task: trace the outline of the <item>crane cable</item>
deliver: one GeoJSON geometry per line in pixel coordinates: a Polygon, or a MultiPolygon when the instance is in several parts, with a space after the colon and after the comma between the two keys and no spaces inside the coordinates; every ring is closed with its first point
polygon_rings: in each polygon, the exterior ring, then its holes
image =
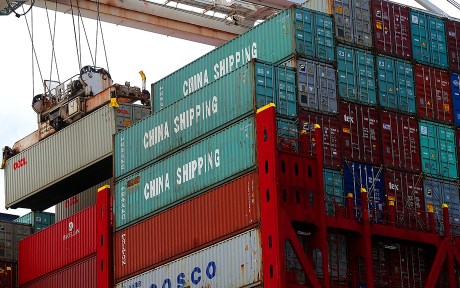
{"type": "Polygon", "coordinates": [[[57,63],[57,59],[55,51],[55,43],[57,15],[57,0],[55,0],[55,12],[53,33],[51,30],[51,26],[50,21],[47,4],[46,0],[44,2],[48,21],[48,25],[51,39],[52,48],[51,63],[50,72],[50,76],[49,80],[51,80],[53,68],[53,59],[56,67],[57,78],[58,76],[58,81],[60,84],[60,77],[57,63]]]}
{"type": "Polygon", "coordinates": [[[100,2],[101,1],[97,0],[97,15],[96,19],[97,23],[96,32],[96,39],[95,52],[95,56],[94,67],[96,68],[97,57],[98,39],[98,34],[99,28],[100,26],[102,42],[103,45],[105,58],[107,67],[107,71],[111,72],[110,71],[108,61],[107,53],[106,48],[105,41],[103,33],[102,25],[100,17],[100,2]]]}
{"type": "Polygon", "coordinates": [[[16,12],[16,9],[18,8],[13,8],[9,1],[7,0],[5,0],[7,4],[10,9],[15,15],[18,18],[22,16],[26,16],[25,15],[30,12],[35,3],[35,0],[32,0],[29,8],[26,12],[23,7],[23,14],[20,14],[16,12]]]}
{"type": "Polygon", "coordinates": [[[81,54],[78,45],[77,37],[77,33],[75,23],[73,7],[73,2],[74,1],[70,0],[70,4],[72,17],[73,26],[75,42],[76,46],[77,57],[79,68],[80,71],[82,67],[81,62],[81,54]]]}
{"type": "MultiPolygon", "coordinates": [[[[85,36],[88,48],[90,54],[91,60],[94,66],[94,60],[90,45],[88,37],[86,30],[86,28],[84,24],[83,17],[82,17],[80,8],[78,0],[76,0],[77,7],[78,11],[79,21],[79,26],[81,21],[82,28],[83,26],[83,31],[85,36]]],[[[81,50],[81,45],[80,48],[81,50]]]]}

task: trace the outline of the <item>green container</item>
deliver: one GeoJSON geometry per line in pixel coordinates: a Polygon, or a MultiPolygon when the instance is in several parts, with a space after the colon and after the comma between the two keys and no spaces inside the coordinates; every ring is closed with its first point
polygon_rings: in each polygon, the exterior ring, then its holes
{"type": "Polygon", "coordinates": [[[14,220],[13,222],[28,224],[32,225],[33,232],[36,232],[45,228],[55,223],[55,215],[54,213],[42,212],[31,212],[27,214],[14,220]]]}
{"type": "Polygon", "coordinates": [[[422,171],[429,176],[450,180],[454,180],[457,179],[457,159],[455,141],[455,133],[454,129],[446,125],[428,121],[422,120],[419,123],[420,143],[421,149],[422,171]]]}
{"type": "Polygon", "coordinates": [[[325,196],[326,204],[326,210],[328,215],[333,216],[335,215],[335,211],[337,206],[344,207],[345,205],[343,182],[343,177],[340,171],[336,170],[327,169],[323,169],[324,185],[325,196]]]}
{"type": "Polygon", "coordinates": [[[252,169],[256,167],[255,140],[255,121],[253,115],[251,117],[241,121],[206,138],[201,141],[186,148],[177,153],[142,170],[126,178],[115,184],[115,193],[114,197],[115,207],[115,226],[117,230],[161,211],[199,194],[252,169]]]}
{"type": "Polygon", "coordinates": [[[263,22],[247,32],[221,46],[152,85],[152,111],[155,112],[207,85],[256,58],[259,60],[274,63],[290,58],[295,54],[324,61],[335,61],[334,48],[333,19],[331,15],[299,7],[286,9],[270,19],[263,22]]]}

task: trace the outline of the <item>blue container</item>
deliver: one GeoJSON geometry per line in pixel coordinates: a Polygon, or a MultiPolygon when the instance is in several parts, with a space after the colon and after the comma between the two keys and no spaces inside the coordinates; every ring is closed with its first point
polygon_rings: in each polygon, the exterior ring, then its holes
{"type": "Polygon", "coordinates": [[[427,212],[433,210],[435,217],[435,223],[437,228],[443,230],[443,224],[442,226],[443,219],[442,204],[447,204],[449,209],[449,216],[451,224],[458,234],[460,226],[460,207],[459,192],[458,187],[456,183],[434,179],[432,178],[428,178],[423,181],[424,188],[425,202],[427,212]]]}
{"type": "Polygon", "coordinates": [[[460,126],[460,74],[452,72],[451,75],[451,82],[452,96],[454,115],[454,123],[456,126],[460,126]]]}
{"type": "Polygon", "coordinates": [[[366,105],[376,105],[377,103],[375,75],[374,57],[371,52],[360,49],[340,45],[337,47],[338,75],[338,80],[339,96],[343,99],[349,101],[366,105]]]}
{"type": "Polygon", "coordinates": [[[445,26],[445,22],[443,19],[431,14],[417,10],[411,9],[410,15],[411,21],[411,32],[413,56],[416,61],[427,65],[440,67],[443,68],[449,68],[447,46],[447,42],[445,26]]]}
{"type": "Polygon", "coordinates": [[[379,95],[379,101],[380,105],[389,109],[408,114],[414,114],[417,112],[416,108],[415,85],[413,66],[410,62],[386,56],[377,56],[377,64],[379,95]]]}
{"type": "Polygon", "coordinates": [[[340,206],[344,206],[345,202],[343,182],[343,177],[340,171],[328,169],[323,170],[324,183],[324,187],[326,202],[326,210],[329,215],[335,215],[335,207],[340,206]]]}
{"type": "Polygon", "coordinates": [[[366,164],[361,164],[361,163],[345,161],[343,167],[344,189],[344,197],[349,193],[353,193],[355,205],[359,208],[362,207],[360,188],[366,188],[368,195],[368,204],[371,214],[370,216],[376,221],[381,220],[385,199],[383,171],[383,167],[377,167],[366,164]]]}
{"type": "Polygon", "coordinates": [[[452,180],[457,179],[457,159],[455,133],[454,129],[450,128],[449,126],[429,121],[421,120],[419,123],[420,143],[422,166],[422,171],[432,177],[436,177],[448,180],[452,180]]]}

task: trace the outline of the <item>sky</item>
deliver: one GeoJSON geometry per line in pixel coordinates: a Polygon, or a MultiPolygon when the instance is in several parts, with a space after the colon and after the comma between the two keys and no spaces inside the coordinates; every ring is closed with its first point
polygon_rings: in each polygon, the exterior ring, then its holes
{"type": "MultiPolygon", "coordinates": [[[[71,15],[48,10],[48,16],[45,9],[35,8],[25,16],[18,18],[13,15],[0,16],[0,134],[0,149],[6,146],[12,147],[14,143],[37,129],[36,113],[31,108],[32,97],[43,92],[43,80],[55,80],[59,78],[63,81],[77,74],[79,69],[71,15]],[[55,64],[51,65],[52,44],[48,22],[49,17],[52,29],[56,15],[56,30],[54,44],[58,73],[55,64]],[[38,59],[32,58],[32,45],[25,18],[31,29],[33,24],[33,41],[38,59]],[[34,59],[34,69],[32,69],[32,59],[34,59]]],[[[147,88],[150,92],[150,84],[164,77],[213,49],[215,47],[107,23],[102,23],[102,29],[107,51],[107,59],[104,54],[100,29],[97,38],[96,66],[108,68],[115,83],[123,84],[128,81],[135,86],[141,86],[139,71],[143,70],[147,78],[147,88]]],[[[94,57],[96,50],[96,21],[82,18],[88,37],[89,47],[83,35],[81,45],[82,65],[92,65],[90,50],[94,57]]],[[[4,209],[4,173],[0,170],[0,212],[22,215],[30,211],[23,209],[4,209]]],[[[460,12],[444,0],[433,0],[431,1],[453,16],[460,19],[460,12]]],[[[413,0],[399,0],[395,2],[417,7],[421,7],[413,0]]]]}

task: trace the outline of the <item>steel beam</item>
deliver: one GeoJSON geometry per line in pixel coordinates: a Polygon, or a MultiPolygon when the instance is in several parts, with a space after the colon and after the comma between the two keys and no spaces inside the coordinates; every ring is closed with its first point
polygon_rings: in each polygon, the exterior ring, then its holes
{"type": "MultiPolygon", "coordinates": [[[[193,12],[144,1],[101,0],[98,7],[96,0],[78,0],[78,8],[76,7],[77,1],[67,0],[57,0],[57,10],[64,13],[78,15],[80,9],[81,16],[93,19],[97,19],[99,10],[99,16],[102,21],[161,34],[169,36],[215,46],[220,46],[240,34],[248,30],[248,27],[236,26],[230,21],[193,12]]],[[[54,9],[55,5],[54,1],[36,0],[35,6],[44,8],[46,3],[49,9],[54,9]]]]}

